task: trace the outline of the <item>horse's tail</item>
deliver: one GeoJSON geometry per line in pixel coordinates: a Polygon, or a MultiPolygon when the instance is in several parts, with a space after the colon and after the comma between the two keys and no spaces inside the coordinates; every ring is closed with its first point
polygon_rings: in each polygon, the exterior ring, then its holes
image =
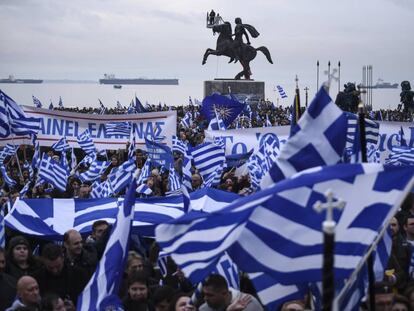
{"type": "Polygon", "coordinates": [[[255,49],[258,50],[262,52],[266,57],[268,61],[272,64],[273,64],[273,62],[269,51],[265,46],[261,46],[255,49]]]}

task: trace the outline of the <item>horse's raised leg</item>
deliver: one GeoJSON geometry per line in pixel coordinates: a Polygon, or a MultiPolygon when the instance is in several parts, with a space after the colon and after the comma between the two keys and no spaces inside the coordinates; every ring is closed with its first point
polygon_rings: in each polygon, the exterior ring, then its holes
{"type": "Polygon", "coordinates": [[[206,64],[207,59],[209,55],[210,55],[212,51],[216,51],[215,50],[209,49],[207,49],[203,57],[202,65],[206,64]]]}

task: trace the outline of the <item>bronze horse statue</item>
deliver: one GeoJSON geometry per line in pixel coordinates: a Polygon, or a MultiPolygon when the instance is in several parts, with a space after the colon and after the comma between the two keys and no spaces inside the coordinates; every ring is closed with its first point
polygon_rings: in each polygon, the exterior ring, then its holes
{"type": "Polygon", "coordinates": [[[266,57],[268,61],[273,65],[273,62],[269,50],[264,46],[259,47],[255,48],[250,45],[243,43],[242,46],[240,55],[236,55],[234,39],[232,37],[232,28],[230,22],[226,22],[219,25],[215,25],[213,28],[213,33],[219,33],[215,50],[211,49],[207,49],[204,55],[202,63],[204,65],[206,62],[209,55],[226,56],[230,58],[230,62],[239,60],[244,70],[240,72],[234,78],[238,80],[243,76],[247,79],[250,79],[251,74],[250,66],[250,62],[257,56],[257,51],[261,51],[266,57]]]}

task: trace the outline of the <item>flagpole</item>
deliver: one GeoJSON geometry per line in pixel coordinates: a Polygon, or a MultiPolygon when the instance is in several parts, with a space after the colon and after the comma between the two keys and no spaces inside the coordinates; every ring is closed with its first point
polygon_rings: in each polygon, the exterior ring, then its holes
{"type": "Polygon", "coordinates": [[[333,218],[333,212],[334,208],[343,209],[345,205],[345,202],[339,199],[334,203],[334,193],[329,189],[325,192],[326,204],[319,201],[316,202],[313,207],[317,212],[321,212],[326,209],[326,219],[322,224],[324,240],[324,253],[323,258],[322,281],[322,311],[332,311],[335,289],[334,270],[334,257],[335,235],[335,229],[336,223],[333,218]]]}
{"type": "Polygon", "coordinates": [[[339,60],[338,63],[338,94],[340,91],[340,86],[341,70],[341,64],[339,60]]]}
{"type": "MultiPolygon", "coordinates": [[[[16,150],[15,155],[17,162],[17,164],[21,178],[23,176],[22,173],[22,171],[20,165],[18,156],[17,151],[19,150],[16,150]]],[[[11,138],[12,138],[13,147],[15,148],[14,137],[14,133],[11,138]]]]}
{"type": "Polygon", "coordinates": [[[317,62],[317,83],[316,92],[320,91],[319,90],[319,59],[317,62]]]}

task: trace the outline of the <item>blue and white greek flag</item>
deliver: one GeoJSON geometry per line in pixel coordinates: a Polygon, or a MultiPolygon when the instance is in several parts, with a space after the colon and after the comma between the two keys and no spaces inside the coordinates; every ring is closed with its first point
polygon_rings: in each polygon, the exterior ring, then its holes
{"type": "Polygon", "coordinates": [[[113,168],[109,175],[108,176],[108,180],[112,189],[114,193],[116,193],[120,192],[125,189],[127,185],[129,185],[132,179],[132,175],[135,170],[136,170],[136,166],[135,161],[134,161],[130,159],[129,160],[125,162],[121,165],[119,167],[113,168]]]}
{"type": "Polygon", "coordinates": [[[384,277],[384,274],[387,269],[387,264],[391,254],[392,240],[392,235],[389,228],[387,228],[384,233],[384,234],[379,242],[375,251],[374,264],[374,272],[376,281],[382,281],[384,277]]]}
{"type": "Polygon", "coordinates": [[[109,240],[107,244],[103,255],[93,275],[78,299],[77,308],[78,311],[95,310],[107,310],[112,306],[112,310],[123,307],[118,297],[118,294],[128,253],[128,242],[132,223],[134,216],[135,192],[136,183],[133,180],[123,203],[123,208],[119,208],[116,221],[111,232],[109,240]]]}
{"type": "Polygon", "coordinates": [[[40,108],[42,108],[42,104],[40,100],[36,97],[32,95],[33,102],[35,106],[35,107],[40,108]]]}
{"type": "Polygon", "coordinates": [[[385,160],[385,164],[391,165],[404,166],[414,165],[414,148],[411,148],[403,146],[394,146],[393,145],[392,150],[388,156],[385,160]]]}
{"type": "Polygon", "coordinates": [[[11,132],[9,121],[8,114],[5,101],[5,97],[3,93],[1,91],[0,93],[0,138],[7,138],[10,134],[10,130],[11,132]]]}
{"type": "Polygon", "coordinates": [[[219,113],[218,114],[216,109],[215,111],[215,118],[212,118],[209,123],[208,128],[208,130],[226,130],[226,126],[224,122],[219,113]]]}
{"type": "Polygon", "coordinates": [[[204,179],[219,168],[225,161],[225,152],[223,148],[213,143],[208,143],[208,142],[199,145],[191,149],[191,154],[193,158],[196,167],[203,178],[204,179]]]}
{"type": "Polygon", "coordinates": [[[145,182],[151,174],[151,160],[149,159],[147,159],[142,169],[138,178],[137,179],[137,185],[139,185],[145,182]]]}
{"type": "Polygon", "coordinates": [[[183,178],[182,182],[188,191],[192,191],[192,185],[191,183],[192,179],[192,175],[191,170],[192,166],[191,161],[192,161],[192,157],[189,151],[187,150],[184,154],[182,170],[183,178]]]}
{"type": "Polygon", "coordinates": [[[37,169],[39,167],[40,161],[40,145],[37,139],[34,139],[33,142],[34,148],[34,152],[31,165],[33,169],[37,169]]]}
{"type": "Polygon", "coordinates": [[[169,255],[167,253],[160,251],[158,257],[157,263],[162,277],[166,277],[168,275],[168,271],[167,266],[168,268],[167,262],[168,264],[168,259],[169,255]]]}
{"type": "Polygon", "coordinates": [[[131,132],[129,138],[128,154],[128,158],[130,161],[130,159],[134,160],[136,159],[135,154],[136,156],[136,143],[135,132],[132,127],[131,130],[131,132]]]}
{"type": "Polygon", "coordinates": [[[172,138],[172,149],[173,153],[175,151],[179,152],[183,154],[185,154],[187,149],[187,144],[179,139],[177,136],[173,135],[172,138]]]}
{"type": "Polygon", "coordinates": [[[209,271],[216,260],[225,250],[241,270],[247,272],[263,272],[285,285],[320,281],[322,276],[323,244],[322,222],[326,219],[325,212],[317,213],[313,207],[317,201],[326,202],[325,192],[329,189],[333,192],[335,197],[347,200],[344,210],[333,212],[333,220],[337,223],[335,237],[336,241],[334,266],[336,278],[345,279],[352,273],[364,256],[368,247],[378,242],[380,232],[391,218],[414,184],[414,168],[386,166],[371,164],[340,164],[309,169],[266,189],[240,199],[221,210],[207,215],[189,214],[167,224],[161,224],[156,229],[156,239],[161,248],[171,256],[193,282],[199,282],[207,269],[209,271]]]}
{"type": "Polygon", "coordinates": [[[19,193],[19,197],[22,198],[26,195],[27,192],[30,188],[30,183],[32,182],[28,181],[19,193]]]}
{"type": "Polygon", "coordinates": [[[291,135],[287,141],[280,149],[280,153],[271,169],[263,178],[260,185],[262,189],[279,181],[291,176],[296,173],[309,168],[318,166],[335,164],[341,161],[345,147],[347,126],[347,118],[340,108],[335,105],[324,88],[322,87],[316,95],[316,96],[300,119],[296,126],[292,130],[291,135]]]}
{"type": "Polygon", "coordinates": [[[58,152],[65,152],[71,148],[67,142],[66,137],[62,137],[62,138],[51,146],[52,149],[58,152]]]}
{"type": "Polygon", "coordinates": [[[9,187],[13,187],[17,184],[15,180],[10,177],[7,173],[6,168],[5,169],[4,165],[0,165],[0,169],[1,175],[2,175],[4,180],[9,187]]]}
{"type": "Polygon", "coordinates": [[[74,148],[72,148],[71,153],[71,170],[74,174],[75,173],[75,169],[77,165],[77,160],[74,150],[74,148]]]}
{"type": "Polygon", "coordinates": [[[88,129],[87,128],[84,132],[77,136],[78,143],[79,145],[85,153],[89,155],[94,154],[96,153],[96,149],[93,141],[90,135],[90,133],[88,129]]]}
{"type": "Polygon", "coordinates": [[[23,170],[25,170],[29,172],[29,176],[31,180],[33,180],[34,174],[33,168],[32,167],[27,160],[26,160],[23,165],[23,170]]]}
{"type": "Polygon", "coordinates": [[[269,121],[269,117],[267,113],[266,116],[265,127],[272,127],[273,126],[270,120],[269,121]]]}
{"type": "Polygon", "coordinates": [[[111,186],[109,180],[107,180],[101,183],[97,181],[95,181],[92,185],[92,189],[90,194],[91,198],[97,199],[98,198],[104,198],[109,197],[112,195],[112,191],[111,186]]]}
{"type": "Polygon", "coordinates": [[[39,177],[46,181],[50,183],[62,192],[66,190],[67,180],[68,177],[66,169],[59,164],[46,154],[43,154],[42,160],[40,161],[39,170],[39,177]]]}
{"type": "Polygon", "coordinates": [[[149,195],[153,194],[152,193],[152,189],[145,184],[143,184],[139,185],[136,189],[136,192],[140,194],[149,195]]]}
{"type": "Polygon", "coordinates": [[[181,185],[180,178],[174,167],[171,164],[169,171],[168,183],[170,192],[174,192],[181,189],[181,185]]]}
{"type": "Polygon", "coordinates": [[[287,98],[288,97],[285,92],[282,86],[278,85],[276,87],[282,99],[285,98],[287,98]]]}
{"type": "Polygon", "coordinates": [[[108,161],[101,161],[95,160],[90,166],[88,170],[86,172],[82,173],[79,175],[79,179],[83,182],[88,181],[93,181],[101,177],[102,173],[103,174],[110,164],[110,162],[108,161]]]}
{"type": "Polygon", "coordinates": [[[6,144],[6,145],[2,150],[0,153],[0,164],[4,164],[3,163],[7,156],[11,156],[15,154],[17,151],[19,147],[18,145],[6,144]]]}
{"type": "Polygon", "coordinates": [[[273,278],[269,276],[264,273],[249,273],[248,276],[256,290],[257,294],[260,299],[261,303],[265,306],[267,310],[279,310],[280,306],[284,303],[291,300],[302,299],[307,293],[307,289],[305,286],[291,285],[283,285],[278,282],[273,278]]]}
{"type": "Polygon", "coordinates": [[[193,123],[192,118],[191,112],[187,112],[182,119],[180,123],[180,125],[181,125],[186,128],[190,128],[192,124],[193,123]]]}
{"type": "Polygon", "coordinates": [[[131,126],[130,122],[110,122],[106,124],[105,129],[106,135],[110,137],[114,136],[129,137],[131,130],[131,126]]]}
{"type": "Polygon", "coordinates": [[[9,121],[10,129],[12,134],[19,135],[33,135],[37,134],[40,129],[40,118],[27,117],[22,109],[16,102],[3,92],[0,90],[1,95],[0,99],[4,102],[9,121]]]}
{"type": "Polygon", "coordinates": [[[203,179],[203,184],[202,186],[207,188],[214,187],[215,187],[219,185],[221,181],[221,177],[223,172],[225,163],[223,162],[216,170],[204,178],[203,179]]]}

